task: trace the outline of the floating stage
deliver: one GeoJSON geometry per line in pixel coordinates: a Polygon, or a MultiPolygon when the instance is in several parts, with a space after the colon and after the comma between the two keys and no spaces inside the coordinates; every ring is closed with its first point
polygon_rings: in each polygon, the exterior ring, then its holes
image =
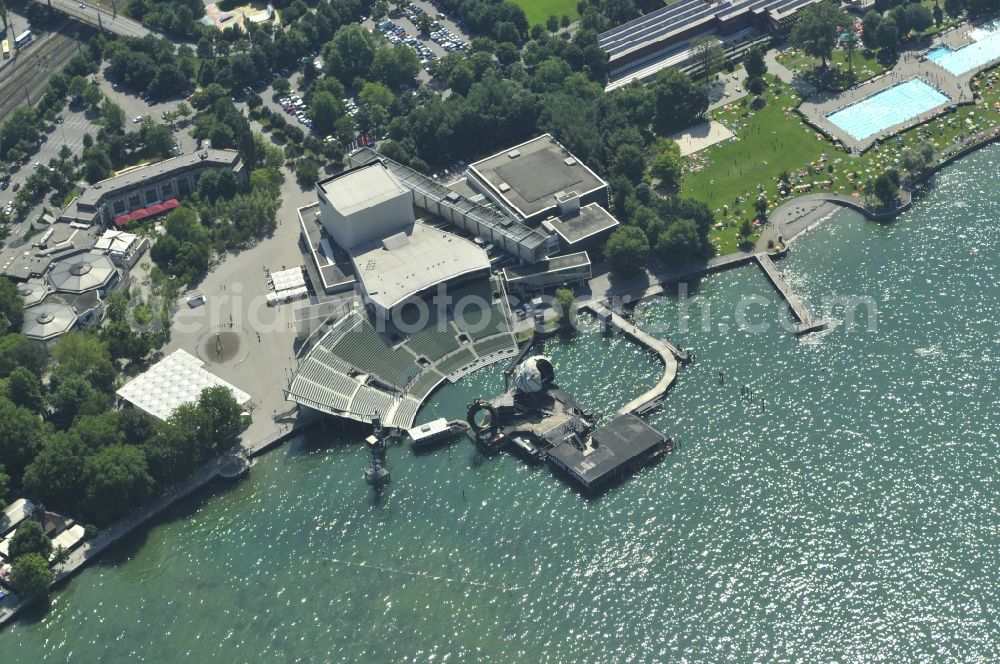
{"type": "Polygon", "coordinates": [[[673,440],[632,413],[620,413],[608,424],[597,428],[596,417],[555,384],[551,363],[545,357],[535,356],[528,359],[518,367],[512,389],[488,401],[480,399],[468,406],[468,422],[477,444],[487,454],[503,449],[532,461],[544,461],[586,492],[598,490],[624,477],[641,467],[656,460],[673,448],[673,440]]]}

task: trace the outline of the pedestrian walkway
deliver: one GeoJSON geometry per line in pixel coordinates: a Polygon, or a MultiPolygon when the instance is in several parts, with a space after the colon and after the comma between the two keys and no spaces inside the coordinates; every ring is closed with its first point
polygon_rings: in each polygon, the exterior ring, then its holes
{"type": "Polygon", "coordinates": [[[824,318],[814,319],[810,314],[802,301],[785,280],[782,274],[777,268],[768,254],[759,252],[755,257],[758,263],[773,285],[783,297],[798,320],[794,330],[795,334],[799,335],[823,329],[827,326],[828,322],[824,318]]]}

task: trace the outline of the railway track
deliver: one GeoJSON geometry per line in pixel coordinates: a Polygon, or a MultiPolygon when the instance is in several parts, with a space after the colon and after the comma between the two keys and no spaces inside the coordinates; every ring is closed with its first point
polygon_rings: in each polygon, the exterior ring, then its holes
{"type": "Polygon", "coordinates": [[[36,104],[49,77],[63,66],[84,41],[95,32],[90,28],[69,28],[64,26],[62,30],[49,34],[27,47],[0,75],[0,120],[5,119],[7,115],[19,106],[29,103],[36,104]]]}

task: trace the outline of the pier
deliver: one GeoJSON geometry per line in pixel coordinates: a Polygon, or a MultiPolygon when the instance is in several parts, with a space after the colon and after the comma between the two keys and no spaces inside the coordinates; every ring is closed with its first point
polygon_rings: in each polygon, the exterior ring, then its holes
{"type": "Polygon", "coordinates": [[[828,322],[825,318],[814,319],[808,311],[802,301],[791,288],[775,265],[770,256],[765,253],[758,253],[754,257],[775,288],[785,300],[795,316],[798,320],[794,328],[795,335],[799,335],[823,329],[827,326],[828,322]]]}
{"type": "Polygon", "coordinates": [[[589,310],[601,320],[610,320],[611,324],[636,342],[656,352],[664,363],[664,373],[654,387],[632,400],[617,411],[618,415],[643,413],[657,405],[676,378],[678,365],[678,360],[685,361],[689,360],[689,354],[669,341],[655,338],[624,319],[599,302],[590,302],[580,307],[589,310]]]}

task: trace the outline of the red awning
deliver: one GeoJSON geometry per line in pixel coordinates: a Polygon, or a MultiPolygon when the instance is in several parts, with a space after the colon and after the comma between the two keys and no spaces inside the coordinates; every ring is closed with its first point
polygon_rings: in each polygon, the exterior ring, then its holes
{"type": "Polygon", "coordinates": [[[133,220],[138,220],[143,219],[151,215],[147,208],[142,208],[137,210],[132,211],[129,216],[133,220]]]}
{"type": "Polygon", "coordinates": [[[113,221],[117,226],[121,227],[128,223],[131,219],[130,214],[122,214],[114,217],[113,221]]]}
{"type": "Polygon", "coordinates": [[[162,203],[158,203],[153,205],[146,208],[147,211],[150,215],[159,214],[167,210],[167,209],[162,203]]]}
{"type": "Polygon", "coordinates": [[[168,210],[176,208],[180,206],[180,204],[178,200],[174,198],[166,200],[162,204],[164,209],[168,210]]]}

